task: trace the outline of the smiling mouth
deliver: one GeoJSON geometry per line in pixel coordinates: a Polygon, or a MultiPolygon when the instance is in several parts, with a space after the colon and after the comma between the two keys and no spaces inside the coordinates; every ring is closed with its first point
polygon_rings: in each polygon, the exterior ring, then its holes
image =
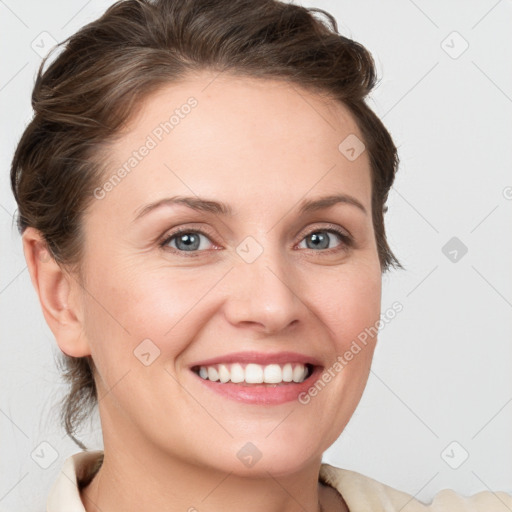
{"type": "Polygon", "coordinates": [[[307,379],[313,374],[315,367],[313,364],[293,363],[263,365],[252,363],[233,363],[231,364],[216,364],[205,366],[195,366],[190,369],[204,380],[207,380],[221,384],[228,383],[244,385],[249,385],[266,384],[273,385],[301,383],[307,379]]]}

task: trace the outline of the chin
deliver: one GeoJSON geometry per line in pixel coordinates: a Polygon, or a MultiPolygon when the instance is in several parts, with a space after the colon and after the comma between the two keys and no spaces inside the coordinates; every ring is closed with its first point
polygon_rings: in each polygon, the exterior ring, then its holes
{"type": "Polygon", "coordinates": [[[257,477],[268,478],[269,473],[275,477],[290,475],[299,472],[312,463],[321,461],[323,451],[319,439],[311,439],[303,433],[301,437],[288,435],[284,429],[281,435],[274,436],[275,432],[268,435],[268,433],[247,437],[232,439],[220,450],[216,450],[212,456],[215,460],[215,466],[222,471],[245,477],[257,477]]]}

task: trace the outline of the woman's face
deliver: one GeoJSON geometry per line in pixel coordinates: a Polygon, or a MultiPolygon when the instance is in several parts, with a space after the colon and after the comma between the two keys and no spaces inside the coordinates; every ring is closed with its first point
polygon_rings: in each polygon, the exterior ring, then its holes
{"type": "Polygon", "coordinates": [[[362,136],[347,108],[284,82],[202,74],[152,95],[122,138],[111,147],[107,172],[84,219],[86,292],[82,292],[84,334],[97,370],[99,402],[106,447],[114,438],[136,450],[150,446],[169,456],[225,472],[286,474],[316,462],[341,433],[359,401],[368,376],[375,340],[371,338],[349,361],[345,356],[359,335],[378,321],[380,312],[381,273],[372,223],[370,162],[361,144],[362,136]],[[308,390],[330,370],[331,378],[309,394],[308,390]],[[241,382],[213,382],[216,374],[241,382]],[[315,203],[324,197],[340,196],[341,200],[315,203]],[[300,383],[303,368],[314,374],[300,383]],[[175,197],[189,200],[171,203],[175,197]],[[263,377],[273,383],[257,383],[263,377]]]}

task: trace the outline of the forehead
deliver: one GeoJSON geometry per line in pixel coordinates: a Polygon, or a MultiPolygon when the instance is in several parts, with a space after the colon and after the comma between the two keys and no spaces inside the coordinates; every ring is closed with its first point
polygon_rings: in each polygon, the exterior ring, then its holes
{"type": "Polygon", "coordinates": [[[362,145],[362,136],[353,116],[345,105],[283,81],[203,72],[178,83],[167,85],[148,97],[128,124],[123,136],[110,147],[104,183],[116,174],[123,174],[110,188],[101,207],[134,211],[146,200],[156,200],[165,195],[177,194],[210,196],[231,204],[242,201],[244,207],[270,208],[277,202],[295,202],[306,195],[339,192],[349,192],[370,208],[370,168],[368,155],[364,150],[357,159],[349,159],[344,151],[347,141],[358,140],[362,145]]]}

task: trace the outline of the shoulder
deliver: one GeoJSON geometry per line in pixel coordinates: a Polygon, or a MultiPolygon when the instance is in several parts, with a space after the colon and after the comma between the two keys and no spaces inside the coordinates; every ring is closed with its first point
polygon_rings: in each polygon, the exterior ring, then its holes
{"type": "Polygon", "coordinates": [[[103,459],[103,451],[98,450],[94,451],[86,451],[77,453],[71,456],[66,459],[61,470],[48,495],[46,507],[47,512],[85,512],[80,496],[80,488],[88,483],[99,467],[103,459]]]}
{"type": "Polygon", "coordinates": [[[504,512],[512,510],[512,495],[504,492],[483,491],[469,497],[463,496],[451,490],[446,489],[437,493],[431,503],[425,504],[409,494],[393,488],[357,472],[340,468],[324,463],[322,463],[320,473],[320,480],[337,489],[342,496],[351,512],[363,511],[402,512],[504,512]]]}

